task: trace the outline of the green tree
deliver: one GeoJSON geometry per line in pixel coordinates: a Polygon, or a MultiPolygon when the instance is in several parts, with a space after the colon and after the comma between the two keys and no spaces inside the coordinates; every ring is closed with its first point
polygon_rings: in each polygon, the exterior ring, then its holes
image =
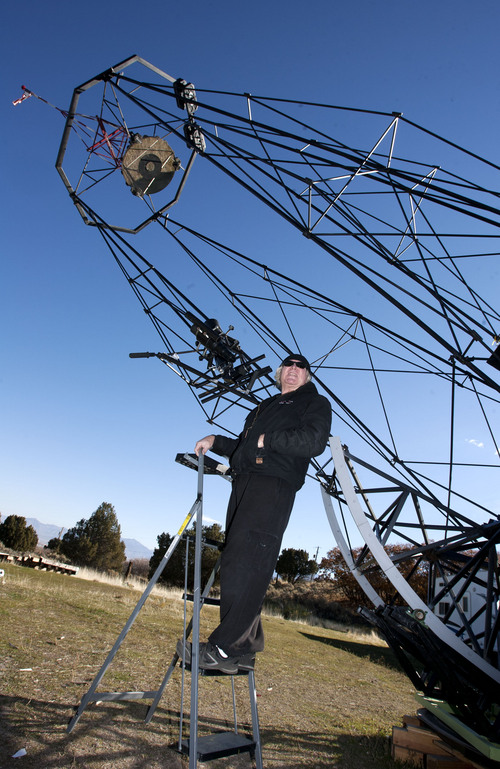
{"type": "Polygon", "coordinates": [[[61,547],[62,543],[61,536],[64,530],[64,527],[62,527],[57,537],[51,538],[48,542],[43,548],[46,549],[60,556],[62,555],[62,551],[61,547]]]}
{"type": "MultiPolygon", "coordinates": [[[[178,544],[171,556],[159,580],[167,584],[183,588],[185,581],[186,538],[189,538],[188,551],[188,589],[193,589],[195,542],[195,527],[185,531],[182,539],[178,544]]],[[[202,526],[202,532],[203,544],[201,566],[201,583],[205,585],[216,563],[219,553],[218,547],[224,540],[224,532],[219,524],[213,524],[209,526],[202,526]]],[[[149,563],[149,577],[151,578],[174,539],[169,533],[163,533],[157,536],[157,546],[149,563]]]]}
{"type": "Polygon", "coordinates": [[[36,546],[38,542],[38,537],[34,528],[32,525],[27,526],[25,517],[14,515],[9,515],[2,524],[0,522],[0,540],[5,546],[14,550],[25,552],[33,550],[36,546]]]}
{"type": "Polygon", "coordinates": [[[315,575],[319,567],[313,559],[309,559],[309,555],[305,550],[290,548],[285,548],[279,556],[275,569],[278,575],[292,584],[307,576],[315,575]]]}
{"type": "Polygon", "coordinates": [[[61,550],[61,545],[62,541],[60,537],[57,537],[50,539],[45,547],[45,549],[52,551],[58,554],[61,550]]]}
{"type": "MultiPolygon", "coordinates": [[[[170,557],[167,565],[159,578],[159,582],[163,582],[171,585],[182,586],[184,583],[183,577],[179,583],[179,576],[183,571],[182,550],[184,544],[180,541],[170,557]]],[[[149,578],[151,578],[159,565],[172,542],[174,538],[168,532],[164,532],[157,536],[157,545],[149,561],[149,578]]]]}
{"type": "Polygon", "coordinates": [[[65,533],[61,541],[60,550],[72,563],[105,571],[116,570],[121,570],[125,556],[125,545],[121,540],[121,531],[113,505],[104,501],[88,519],[81,519],[76,525],[65,533]]]}

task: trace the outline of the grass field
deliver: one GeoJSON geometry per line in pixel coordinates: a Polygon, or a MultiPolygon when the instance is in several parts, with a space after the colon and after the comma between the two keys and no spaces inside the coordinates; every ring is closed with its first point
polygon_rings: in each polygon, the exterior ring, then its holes
{"type": "MultiPolygon", "coordinates": [[[[70,735],[65,728],[141,595],[127,585],[116,585],[6,565],[4,582],[0,586],[0,680],[1,684],[0,769],[82,769],[173,769],[187,766],[187,761],[171,746],[178,741],[181,671],[176,669],[150,724],[143,723],[150,700],[90,704],[70,735]],[[11,757],[23,747],[27,754],[21,758],[11,757]]],[[[301,767],[355,769],[389,769],[395,765],[390,758],[389,739],[392,725],[400,725],[403,714],[416,711],[411,684],[399,669],[390,650],[374,638],[265,617],[266,651],[258,657],[255,671],[264,767],[271,769],[297,769],[301,767]]],[[[182,631],[183,605],[178,595],[159,592],[150,596],[100,686],[100,691],[150,691],[158,688],[182,631]]],[[[200,678],[200,733],[231,729],[230,677],[200,678]]],[[[246,677],[237,677],[236,682],[240,732],[249,730],[250,716],[246,677]]],[[[247,753],[206,763],[214,769],[237,769],[255,766],[247,753]]],[[[205,638],[218,619],[216,607],[203,608],[201,638],[205,638]]],[[[189,681],[185,700],[189,711],[189,681]]]]}

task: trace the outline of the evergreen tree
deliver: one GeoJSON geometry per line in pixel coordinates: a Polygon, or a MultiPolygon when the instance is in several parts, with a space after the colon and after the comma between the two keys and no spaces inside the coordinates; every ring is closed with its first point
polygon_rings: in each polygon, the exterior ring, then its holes
{"type": "Polygon", "coordinates": [[[60,537],[57,537],[50,539],[45,547],[45,549],[52,551],[58,555],[61,551],[61,543],[62,541],[60,537]]]}
{"type": "Polygon", "coordinates": [[[81,519],[76,525],[65,533],[61,541],[60,550],[72,563],[106,571],[113,570],[121,570],[125,556],[125,545],[121,540],[121,531],[113,505],[104,501],[89,519],[81,519]]]}
{"type": "MultiPolygon", "coordinates": [[[[184,583],[183,577],[179,582],[179,577],[183,572],[183,563],[182,554],[183,544],[181,541],[177,546],[170,558],[160,577],[158,581],[181,587],[184,583]]],[[[156,570],[171,544],[174,538],[168,533],[164,532],[157,536],[157,545],[149,561],[149,578],[151,578],[156,570]]]]}
{"type": "MultiPolygon", "coordinates": [[[[193,589],[195,542],[195,527],[185,531],[183,536],[171,556],[159,580],[169,585],[183,587],[185,582],[186,538],[189,538],[188,553],[188,589],[193,589]]],[[[209,526],[202,526],[202,533],[203,540],[201,570],[201,581],[203,586],[208,579],[218,558],[219,552],[217,548],[211,547],[207,544],[207,540],[217,543],[222,543],[224,539],[224,534],[219,524],[213,524],[209,526]]],[[[150,567],[149,576],[151,578],[170,546],[174,538],[169,534],[164,532],[156,537],[158,545],[155,549],[149,563],[150,567]]]]}
{"type": "Polygon", "coordinates": [[[309,555],[305,550],[290,548],[285,548],[279,556],[276,566],[276,572],[284,579],[294,585],[299,580],[307,576],[314,575],[318,568],[316,563],[313,559],[309,559],[309,555]]]}
{"type": "Polygon", "coordinates": [[[62,527],[57,537],[51,538],[48,542],[44,547],[44,549],[48,550],[60,557],[62,555],[61,544],[62,543],[61,536],[64,530],[64,527],[62,527]]]}
{"type": "Polygon", "coordinates": [[[38,537],[33,526],[27,526],[25,517],[14,515],[9,515],[2,524],[0,522],[0,540],[5,546],[14,550],[25,552],[34,550],[38,542],[38,537]]]}

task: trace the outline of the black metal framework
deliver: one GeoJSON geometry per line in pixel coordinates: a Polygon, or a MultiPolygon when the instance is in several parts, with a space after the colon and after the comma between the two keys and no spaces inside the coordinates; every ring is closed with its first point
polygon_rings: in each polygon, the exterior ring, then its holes
{"type": "MultiPolygon", "coordinates": [[[[161,219],[179,197],[194,155],[199,154],[272,209],[416,324],[460,364],[498,391],[500,386],[477,361],[491,357],[491,343],[500,331],[498,312],[476,293],[461,269],[462,262],[495,253],[480,249],[464,250],[463,243],[496,243],[500,221],[498,209],[499,192],[423,161],[408,160],[396,154],[396,137],[400,125],[431,135],[400,115],[351,110],[354,117],[374,117],[379,132],[369,150],[350,147],[290,115],[293,103],[275,99],[203,91],[204,99],[198,101],[192,85],[179,90],[178,81],[135,56],[75,89],[56,165],[85,222],[95,224],[79,203],[117,168],[113,158],[111,171],[91,162],[93,154],[86,146],[83,167],[72,184],[65,169],[70,138],[77,120],[80,96],[98,84],[103,90],[98,95],[100,121],[109,115],[108,125],[122,126],[129,136],[145,131],[183,141],[176,151],[186,168],[174,199],[156,206],[152,195],[145,198],[153,213],[135,228],[113,225],[114,229],[136,232],[151,221],[161,219]],[[140,64],[160,76],[159,82],[138,80],[129,76],[129,65],[140,64]],[[210,96],[233,105],[233,111],[209,102],[210,96]],[[431,214],[438,215],[447,229],[433,225],[431,214]],[[275,121],[271,124],[255,118],[256,111],[275,121]],[[189,152],[183,161],[180,147],[187,142],[189,152]],[[194,141],[192,134],[201,130],[204,142],[194,141]],[[188,117],[184,121],[178,107],[184,107],[188,117]],[[307,142],[297,131],[307,134],[307,142]],[[124,117],[128,108],[132,118],[124,117]]],[[[435,136],[445,149],[475,160],[482,171],[500,168],[435,136]]],[[[336,112],[346,109],[301,103],[313,110],[336,112]]]]}
{"type": "Polygon", "coordinates": [[[419,692],[430,698],[440,700],[450,704],[457,718],[478,734],[482,735],[494,743],[498,742],[500,726],[498,715],[498,683],[462,657],[437,634],[429,630],[427,626],[401,607],[387,605],[375,610],[362,609],[362,614],[381,631],[395,653],[403,669],[419,692]]]}
{"type": "MultiPolygon", "coordinates": [[[[133,56],[74,90],[56,166],[84,222],[96,227],[160,337],[165,351],[134,355],[157,357],[188,385],[210,423],[230,431],[233,406],[249,409],[272,392],[271,368],[263,358],[302,349],[313,362],[313,378],[332,400],[336,430],[358,456],[345,452],[356,492],[362,499],[362,522],[371,533],[370,544],[359,538],[335,468],[318,460],[311,465],[326,497],[339,505],[335,526],[347,560],[375,607],[370,616],[394,643],[411,678],[427,692],[439,693],[456,703],[465,719],[483,702],[495,710],[498,681],[498,499],[499,443],[494,430],[500,402],[498,351],[500,324],[494,276],[499,256],[500,221],[497,165],[398,114],[199,89],[181,78],[175,78],[133,56]],[[195,161],[218,172],[217,180],[256,200],[255,207],[288,234],[290,227],[302,234],[301,259],[292,267],[272,253],[258,259],[197,231],[190,206],[174,219],[173,205],[181,206],[195,161]],[[179,162],[168,190],[133,198],[120,175],[120,158],[126,153],[122,137],[152,136],[167,141],[179,162]],[[384,559],[383,548],[394,542],[409,545],[401,558],[429,571],[429,593],[417,608],[424,616],[409,615],[401,604],[414,611],[411,581],[398,577],[398,558],[384,559]],[[174,276],[157,242],[131,243],[154,222],[187,274],[174,276]],[[377,568],[394,574],[394,601],[386,606],[369,580],[377,568]],[[471,619],[463,609],[462,597],[474,587],[484,592],[484,604],[471,619]],[[76,135],[90,121],[85,115],[98,114],[91,141],[79,144],[76,135]],[[471,461],[464,443],[489,451],[486,460],[471,461]],[[464,663],[453,678],[440,663],[449,650],[454,669],[464,663]],[[246,337],[243,345],[231,336],[226,318],[246,337]],[[361,467],[371,480],[362,487],[353,466],[361,467]],[[471,689],[463,683],[474,668],[481,671],[471,689]],[[146,206],[146,217],[139,218],[138,205],[146,206]]],[[[497,737],[496,715],[470,722],[497,737]]]]}
{"type": "Polygon", "coordinates": [[[500,539],[500,521],[496,519],[480,524],[353,455],[336,439],[332,439],[333,470],[330,475],[325,466],[318,475],[322,488],[326,510],[342,554],[374,608],[362,608],[362,614],[382,631],[417,689],[427,696],[448,701],[464,721],[497,742],[500,735],[500,659],[499,655],[500,619],[498,611],[500,588],[497,549],[500,539]],[[362,538],[362,546],[353,545],[355,528],[362,538]],[[333,499],[338,508],[334,514],[333,499]]]}
{"type": "MultiPolygon", "coordinates": [[[[445,607],[439,616],[467,646],[478,653],[491,664],[498,668],[499,657],[498,640],[500,619],[496,609],[499,596],[499,580],[496,550],[500,537],[500,521],[493,519],[481,524],[446,506],[352,455],[345,447],[344,455],[353,479],[355,491],[363,499],[364,518],[379,543],[384,547],[395,541],[404,545],[406,549],[390,558],[394,565],[411,562],[414,566],[406,580],[411,587],[413,578],[417,576],[422,565],[428,573],[426,603],[433,613],[446,598],[445,607]],[[473,617],[467,618],[463,609],[463,598],[472,587],[478,587],[483,599],[473,617]],[[367,487],[362,485],[354,466],[370,471],[370,477],[381,485],[367,487]]],[[[349,547],[356,571],[365,575],[378,568],[367,543],[356,554],[353,546],[349,547]]],[[[337,500],[341,506],[347,504],[335,473],[329,477],[322,470],[318,476],[325,491],[337,500]]],[[[337,518],[345,520],[345,509],[337,518]]],[[[344,541],[349,542],[349,534],[346,529],[344,541]]]]}

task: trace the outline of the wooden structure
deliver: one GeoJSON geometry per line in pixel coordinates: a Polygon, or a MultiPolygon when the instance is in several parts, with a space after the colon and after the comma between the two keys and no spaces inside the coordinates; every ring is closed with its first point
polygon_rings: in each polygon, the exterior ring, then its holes
{"type": "Polygon", "coordinates": [[[39,555],[31,553],[27,554],[20,554],[4,552],[0,552],[0,561],[28,567],[44,571],[52,571],[71,575],[75,575],[78,571],[78,567],[53,561],[39,555]]]}
{"type": "Polygon", "coordinates": [[[402,726],[392,726],[391,755],[394,760],[405,762],[424,769],[500,769],[500,762],[492,759],[477,752],[469,745],[461,741],[456,734],[450,733],[438,723],[430,712],[425,709],[418,709],[415,715],[404,715],[402,726]]]}

